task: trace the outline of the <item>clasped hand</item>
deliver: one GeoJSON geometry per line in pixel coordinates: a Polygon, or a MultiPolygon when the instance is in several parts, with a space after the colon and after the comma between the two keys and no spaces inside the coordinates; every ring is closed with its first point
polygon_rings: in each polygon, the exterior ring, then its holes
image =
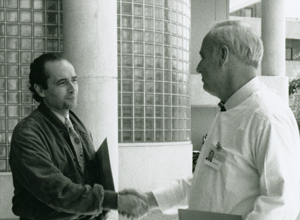
{"type": "Polygon", "coordinates": [[[147,200],[147,196],[134,190],[125,190],[121,192],[119,192],[118,211],[121,215],[125,216],[131,220],[140,219],[147,215],[147,213],[150,209],[150,207],[147,200]]]}

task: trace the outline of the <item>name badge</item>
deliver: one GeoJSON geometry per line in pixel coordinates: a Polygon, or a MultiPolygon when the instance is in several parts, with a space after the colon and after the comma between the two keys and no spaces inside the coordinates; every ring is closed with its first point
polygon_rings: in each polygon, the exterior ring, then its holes
{"type": "Polygon", "coordinates": [[[224,163],[225,157],[221,144],[219,142],[215,145],[217,146],[210,146],[207,152],[204,163],[209,166],[216,170],[219,170],[223,163],[224,163]]]}

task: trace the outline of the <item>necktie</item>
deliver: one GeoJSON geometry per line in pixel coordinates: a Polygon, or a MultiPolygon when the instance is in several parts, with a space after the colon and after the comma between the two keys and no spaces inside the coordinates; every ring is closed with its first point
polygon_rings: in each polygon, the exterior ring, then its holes
{"type": "Polygon", "coordinates": [[[226,104],[222,101],[221,100],[218,104],[219,108],[220,106],[221,112],[226,111],[226,109],[224,105],[226,104]]]}
{"type": "Polygon", "coordinates": [[[69,118],[65,118],[65,124],[68,129],[71,141],[76,153],[77,159],[82,170],[83,172],[85,164],[83,150],[81,142],[79,136],[75,130],[72,123],[69,118]]]}

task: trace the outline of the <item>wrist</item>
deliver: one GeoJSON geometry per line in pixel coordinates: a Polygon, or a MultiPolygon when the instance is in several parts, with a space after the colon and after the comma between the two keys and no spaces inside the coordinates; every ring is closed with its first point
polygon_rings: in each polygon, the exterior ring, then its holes
{"type": "Polygon", "coordinates": [[[113,191],[105,190],[104,193],[104,198],[102,204],[103,209],[106,210],[113,209],[117,209],[118,205],[118,195],[117,193],[113,191]]]}

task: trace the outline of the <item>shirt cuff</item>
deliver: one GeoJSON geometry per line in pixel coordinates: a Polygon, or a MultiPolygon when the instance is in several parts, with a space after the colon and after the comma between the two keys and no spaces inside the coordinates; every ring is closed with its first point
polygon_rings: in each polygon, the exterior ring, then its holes
{"type": "Polygon", "coordinates": [[[165,188],[159,188],[152,191],[152,192],[160,210],[164,213],[168,210],[174,207],[176,207],[177,203],[176,202],[176,198],[173,193],[172,190],[173,189],[165,188]]]}
{"type": "Polygon", "coordinates": [[[118,195],[117,193],[113,191],[105,190],[104,193],[104,197],[102,205],[103,209],[107,210],[108,209],[115,209],[115,211],[118,207],[118,195]]]}

